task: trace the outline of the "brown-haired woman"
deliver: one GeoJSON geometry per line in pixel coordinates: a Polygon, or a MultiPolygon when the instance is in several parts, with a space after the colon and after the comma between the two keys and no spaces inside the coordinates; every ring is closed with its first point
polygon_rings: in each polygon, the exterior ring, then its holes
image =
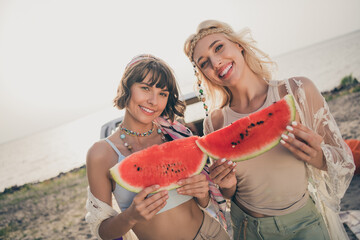
{"type": "Polygon", "coordinates": [[[88,212],[86,219],[91,225],[93,233],[100,239],[130,238],[129,232],[134,233],[140,239],[229,239],[227,233],[217,221],[209,215],[201,210],[199,206],[206,207],[209,201],[209,186],[205,176],[201,174],[179,181],[180,188],[169,191],[162,191],[151,195],[159,186],[149,186],[137,194],[129,191],[116,184],[110,175],[109,169],[129,155],[155,144],[159,144],[177,138],[190,136],[191,132],[175,121],[175,117],[183,116],[185,105],[179,98],[178,86],[171,68],[162,60],[151,55],[141,55],[132,59],[126,67],[113,104],[120,109],[125,109],[124,118],[119,127],[111,136],[97,142],[89,149],[87,157],[87,170],[89,186],[87,206],[88,212]],[[112,193],[121,209],[121,214],[112,209],[112,193]],[[177,124],[176,128],[166,128],[177,124]]]}

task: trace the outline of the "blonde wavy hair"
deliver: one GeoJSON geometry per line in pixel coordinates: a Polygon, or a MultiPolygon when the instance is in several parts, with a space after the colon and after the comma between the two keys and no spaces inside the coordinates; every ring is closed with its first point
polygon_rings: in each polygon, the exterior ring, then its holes
{"type": "Polygon", "coordinates": [[[268,83],[272,77],[272,73],[277,64],[272,61],[268,55],[256,47],[256,41],[252,38],[250,29],[245,28],[238,32],[234,32],[230,25],[216,20],[207,20],[200,23],[197,28],[196,33],[189,36],[184,45],[184,51],[186,55],[192,63],[194,68],[195,74],[199,80],[205,83],[204,86],[206,91],[210,97],[211,101],[211,108],[218,107],[222,108],[230,103],[232,99],[231,91],[227,88],[216,84],[211,81],[202,73],[200,68],[198,68],[193,59],[193,53],[197,43],[201,39],[206,36],[217,33],[222,33],[230,41],[240,45],[243,49],[243,55],[246,63],[255,74],[263,79],[268,83]],[[217,96],[221,98],[221,101],[216,101],[217,96]],[[215,106],[215,102],[219,102],[219,106],[215,106]]]}

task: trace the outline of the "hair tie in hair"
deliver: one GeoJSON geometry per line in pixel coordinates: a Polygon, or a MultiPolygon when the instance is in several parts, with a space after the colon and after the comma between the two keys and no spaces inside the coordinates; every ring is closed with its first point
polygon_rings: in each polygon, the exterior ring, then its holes
{"type": "Polygon", "coordinates": [[[157,58],[149,54],[142,54],[137,56],[136,56],[126,65],[125,69],[129,68],[130,67],[137,62],[141,61],[142,60],[148,59],[157,60],[157,58]]]}
{"type": "Polygon", "coordinates": [[[210,28],[209,28],[200,32],[197,34],[195,36],[191,41],[190,49],[189,54],[189,58],[192,63],[193,61],[193,52],[196,45],[199,40],[206,36],[217,33],[230,33],[234,31],[230,28],[220,28],[212,27],[210,28]]]}

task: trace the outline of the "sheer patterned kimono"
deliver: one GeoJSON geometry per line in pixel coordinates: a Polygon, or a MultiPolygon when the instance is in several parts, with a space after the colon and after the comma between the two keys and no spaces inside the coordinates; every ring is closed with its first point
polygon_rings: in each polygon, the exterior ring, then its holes
{"type": "MultiPolygon", "coordinates": [[[[317,208],[322,215],[327,226],[331,239],[348,239],[347,234],[342,224],[338,215],[340,208],[340,202],[346,191],[352,179],[355,168],[353,157],[349,148],[343,140],[339,129],[333,117],[325,100],[312,82],[308,79],[303,77],[287,79],[282,81],[271,81],[269,84],[276,82],[279,90],[280,98],[289,93],[294,97],[296,108],[300,118],[300,122],[307,127],[323,137],[323,141],[321,146],[327,165],[327,171],[323,171],[316,168],[309,164],[305,164],[308,178],[308,190],[317,208]]],[[[209,116],[204,122],[204,131],[206,135],[214,130],[209,116]]]]}
{"type": "Polygon", "coordinates": [[[331,239],[348,239],[348,237],[338,215],[340,208],[340,202],[346,191],[352,179],[355,168],[355,166],[351,151],[343,139],[339,129],[333,117],[325,100],[311,81],[305,78],[294,78],[280,82],[285,85],[288,93],[293,95],[297,111],[299,115],[301,123],[309,128],[323,137],[323,141],[321,145],[327,166],[327,171],[322,171],[306,163],[309,182],[308,189],[318,209],[323,216],[329,232],[331,239]]]}

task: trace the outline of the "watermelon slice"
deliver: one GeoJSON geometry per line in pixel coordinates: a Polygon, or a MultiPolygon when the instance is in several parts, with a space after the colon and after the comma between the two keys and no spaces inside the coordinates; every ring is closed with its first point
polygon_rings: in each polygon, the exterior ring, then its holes
{"type": "Polygon", "coordinates": [[[157,184],[161,186],[158,191],[165,190],[170,190],[179,187],[176,183],[180,180],[200,173],[206,163],[207,155],[202,152],[194,142],[200,137],[194,136],[186,138],[180,139],[158,145],[154,145],[141,151],[135,152],[127,157],[110,169],[110,172],[114,180],[120,185],[126,189],[133,192],[139,192],[146,187],[157,184]]]}
{"type": "Polygon", "coordinates": [[[234,122],[230,125],[224,128],[218,130],[199,139],[196,142],[200,149],[214,159],[225,158],[232,161],[240,161],[249,159],[257,156],[269,150],[278,144],[281,139],[281,134],[286,133],[286,126],[294,120],[296,111],[293,97],[287,94],[284,98],[264,109],[249,115],[234,122]]]}

